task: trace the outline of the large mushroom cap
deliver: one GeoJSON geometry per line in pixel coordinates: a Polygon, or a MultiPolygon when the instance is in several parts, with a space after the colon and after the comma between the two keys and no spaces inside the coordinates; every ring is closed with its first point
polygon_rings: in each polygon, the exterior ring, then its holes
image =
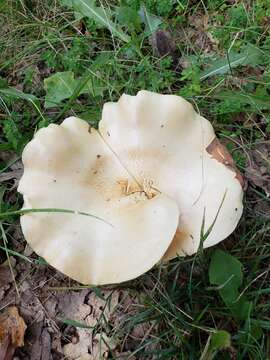
{"type": "Polygon", "coordinates": [[[21,225],[25,238],[32,248],[50,264],[72,278],[84,284],[105,284],[122,282],[136,277],[147,271],[159,261],[170,244],[177,227],[179,216],[179,211],[176,203],[164,194],[159,194],[150,200],[138,187],[131,193],[127,186],[133,181],[130,175],[96,130],[89,131],[89,125],[84,121],[77,118],[68,118],[60,125],[52,125],[37,132],[34,138],[23,151],[24,174],[17,189],[24,195],[25,208],[47,208],[68,209],[93,214],[104,220],[78,214],[57,213],[53,212],[25,214],[21,218],[21,225]]]}
{"type": "Polygon", "coordinates": [[[168,259],[177,255],[192,254],[197,251],[200,241],[203,221],[205,230],[212,229],[204,243],[204,247],[214,245],[228,236],[236,226],[242,214],[242,188],[231,161],[217,141],[211,123],[197,114],[189,103],[180,97],[171,95],[161,95],[142,90],[136,96],[123,95],[118,102],[105,104],[98,131],[89,128],[87,123],[77,118],[68,118],[60,125],[51,125],[47,128],[39,130],[23,152],[24,173],[18,189],[24,196],[25,208],[61,208],[90,213],[103,219],[103,221],[93,217],[63,213],[29,213],[21,217],[21,225],[26,239],[35,251],[60,271],[81,282],[95,284],[115,283],[135,278],[149,269],[164,256],[168,259]]]}
{"type": "Polygon", "coordinates": [[[99,126],[100,132],[108,145],[112,148],[125,168],[129,169],[139,183],[146,181],[151,183],[153,188],[169,196],[177,202],[180,213],[179,225],[173,241],[166,254],[167,260],[177,255],[194,254],[199,247],[203,221],[205,233],[213,225],[211,232],[204,242],[204,247],[208,247],[216,244],[230,235],[235,228],[242,214],[242,201],[243,193],[238,173],[234,170],[230,156],[216,139],[215,134],[210,122],[195,112],[192,105],[179,96],[171,95],[162,95],[146,91],[141,91],[135,96],[123,95],[117,103],[108,103],[104,105],[102,119],[99,126]]]}

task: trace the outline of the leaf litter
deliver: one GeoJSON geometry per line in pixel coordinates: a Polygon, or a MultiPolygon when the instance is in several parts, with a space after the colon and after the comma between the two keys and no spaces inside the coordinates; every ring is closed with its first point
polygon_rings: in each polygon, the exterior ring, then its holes
{"type": "MultiPolygon", "coordinates": [[[[94,288],[81,287],[76,282],[69,279],[49,266],[26,261],[22,258],[10,256],[11,262],[14,270],[16,281],[20,296],[17,296],[8,264],[4,263],[0,266],[0,314],[4,314],[11,306],[15,306],[27,327],[24,337],[24,346],[17,349],[14,355],[16,359],[43,360],[62,359],[91,360],[110,359],[110,353],[117,354],[117,359],[137,359],[131,354],[146,335],[152,324],[135,325],[125,334],[121,333],[131,314],[135,314],[141,301],[137,292],[116,288],[101,288],[99,292],[94,288]]],[[[8,245],[19,252],[22,248],[16,248],[16,241],[8,245]]],[[[25,248],[25,254],[30,254],[32,259],[37,256],[25,248]]],[[[14,230],[15,236],[21,236],[20,232],[14,230]]]]}
{"type": "Polygon", "coordinates": [[[248,181],[254,186],[261,188],[265,193],[267,197],[270,197],[270,141],[263,142],[258,142],[254,144],[251,148],[249,152],[249,159],[248,159],[245,171],[245,175],[248,181]]]}

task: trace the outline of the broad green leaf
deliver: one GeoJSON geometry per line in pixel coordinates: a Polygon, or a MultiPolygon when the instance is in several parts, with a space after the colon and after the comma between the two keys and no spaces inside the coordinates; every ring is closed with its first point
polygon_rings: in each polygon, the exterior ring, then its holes
{"type": "Polygon", "coordinates": [[[0,89],[0,93],[2,93],[4,95],[25,100],[32,102],[38,102],[38,98],[35,96],[31,94],[28,94],[11,87],[6,87],[8,88],[2,88],[0,89]]]}
{"type": "Polygon", "coordinates": [[[6,87],[8,88],[0,88],[0,93],[7,96],[15,98],[20,98],[18,99],[26,100],[32,103],[38,103],[39,101],[37,97],[31,94],[28,94],[11,87],[6,87]]]}
{"type": "Polygon", "coordinates": [[[218,330],[210,336],[208,340],[205,348],[202,355],[201,354],[200,360],[213,360],[218,351],[223,350],[231,346],[231,334],[224,330],[218,330]]]}
{"type": "Polygon", "coordinates": [[[263,332],[261,328],[262,327],[260,327],[256,325],[252,325],[250,331],[254,339],[258,340],[263,336],[263,332]]]}
{"type": "Polygon", "coordinates": [[[140,9],[139,14],[142,20],[142,21],[145,25],[145,32],[148,34],[146,35],[150,35],[157,30],[162,23],[162,20],[158,17],[154,15],[149,13],[145,6],[142,6],[140,9]]]}
{"type": "Polygon", "coordinates": [[[118,23],[125,27],[131,31],[139,31],[141,28],[141,19],[137,11],[130,7],[126,6],[119,6],[116,10],[116,16],[118,23]]]}
{"type": "Polygon", "coordinates": [[[269,96],[262,96],[250,94],[227,90],[212,95],[212,98],[229,101],[245,106],[246,105],[250,106],[250,111],[252,108],[252,111],[256,112],[260,112],[260,110],[269,110],[270,108],[269,96]]]}
{"type": "Polygon", "coordinates": [[[25,142],[25,139],[17,125],[14,120],[10,118],[3,121],[3,132],[8,141],[12,146],[13,149],[18,153],[20,153],[25,142]]]}
{"type": "Polygon", "coordinates": [[[73,0],[72,6],[74,10],[80,13],[84,16],[92,19],[96,21],[99,25],[103,26],[108,29],[111,33],[119,38],[123,41],[125,42],[129,42],[130,41],[130,37],[123,32],[115,23],[110,20],[110,16],[106,10],[106,8],[102,6],[103,7],[97,7],[94,0],[73,0]]]}
{"type": "Polygon", "coordinates": [[[8,84],[6,79],[0,76],[0,88],[8,88],[8,84]]]}
{"type": "Polygon", "coordinates": [[[17,98],[20,99],[25,100],[31,103],[37,112],[43,120],[45,120],[41,112],[40,108],[39,99],[35,96],[31,94],[28,94],[11,87],[3,87],[5,88],[0,88],[0,94],[13,98],[17,98]]]}
{"type": "MultiPolygon", "coordinates": [[[[85,83],[80,91],[79,95],[80,94],[90,94],[94,97],[98,96],[102,96],[104,91],[106,90],[106,85],[102,84],[102,82],[97,78],[93,77],[85,83]]],[[[79,83],[81,81],[83,81],[83,79],[79,79],[79,83]]]]}
{"type": "MultiPolygon", "coordinates": [[[[60,0],[60,4],[67,7],[72,8],[73,6],[73,0],[60,0]]],[[[74,16],[76,20],[79,20],[84,17],[79,13],[75,11],[74,14],[74,16]]]]}
{"type": "Polygon", "coordinates": [[[45,108],[51,108],[56,106],[60,104],[62,100],[68,99],[75,94],[78,96],[82,94],[90,94],[94,96],[102,95],[105,87],[101,85],[97,78],[83,79],[85,78],[75,79],[73,71],[67,71],[65,72],[59,72],[55,74],[44,80],[44,87],[46,91],[45,102],[45,108]]]}
{"type": "Polygon", "coordinates": [[[77,85],[77,81],[74,78],[74,74],[70,70],[66,72],[59,72],[55,74],[44,80],[44,87],[46,91],[45,104],[45,108],[51,108],[57,106],[62,100],[67,99],[72,95],[77,85]]]}
{"type": "Polygon", "coordinates": [[[221,296],[226,305],[232,304],[239,297],[238,289],[242,283],[243,278],[242,269],[242,264],[234,257],[221,250],[217,249],[213,254],[211,260],[209,271],[209,279],[210,283],[214,285],[218,285],[219,289],[218,289],[221,296]]]}
{"type": "Polygon", "coordinates": [[[248,302],[244,296],[241,296],[241,297],[237,302],[230,305],[230,309],[234,317],[241,320],[246,320],[250,315],[253,305],[253,303],[249,301],[248,302]]]}
{"type": "Polygon", "coordinates": [[[212,335],[211,337],[209,349],[212,351],[220,350],[226,348],[230,346],[231,342],[231,338],[230,333],[224,330],[219,330],[213,334],[212,335]]]}
{"type": "Polygon", "coordinates": [[[209,68],[204,71],[200,76],[200,80],[204,80],[212,76],[225,74],[230,71],[230,69],[234,68],[238,66],[243,66],[247,65],[256,66],[263,60],[264,56],[263,52],[256,47],[249,44],[241,53],[229,53],[228,56],[222,59],[218,59],[211,64],[209,68]]]}
{"type": "Polygon", "coordinates": [[[60,0],[60,4],[64,6],[71,7],[72,7],[73,3],[73,0],[60,0]]]}

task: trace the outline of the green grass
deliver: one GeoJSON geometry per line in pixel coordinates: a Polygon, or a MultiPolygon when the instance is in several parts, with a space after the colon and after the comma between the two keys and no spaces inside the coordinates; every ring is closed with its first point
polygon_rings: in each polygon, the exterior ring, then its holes
{"type": "MultiPolygon", "coordinates": [[[[143,6],[136,0],[96,3],[96,7],[101,7],[102,18],[84,17],[70,7],[71,1],[0,0],[0,152],[11,151],[19,158],[25,144],[30,140],[37,129],[75,114],[94,126],[98,124],[103,103],[117,100],[123,92],[134,94],[141,89],[184,96],[214,125],[217,135],[225,141],[239,168],[244,172],[247,152],[258,140],[270,141],[270,67],[269,63],[270,49],[269,24],[270,8],[268,0],[233,2],[217,0],[207,1],[163,1],[146,0],[143,6]],[[154,45],[153,32],[159,29],[169,31],[175,44],[168,55],[159,55],[162,51],[154,45]],[[68,88],[62,83],[68,79],[68,88]]],[[[242,281],[238,290],[242,302],[236,310],[222,297],[219,286],[209,283],[209,268],[216,249],[209,249],[191,258],[177,259],[124,286],[132,293],[140,295],[141,305],[116,328],[107,330],[134,353],[135,359],[270,359],[270,285],[269,281],[270,239],[270,225],[268,220],[254,211],[254,203],[261,201],[270,202],[263,190],[249,184],[245,198],[245,210],[237,231],[218,247],[241,262],[242,281]],[[137,324],[155,323],[145,338],[128,343],[129,335],[137,324]],[[222,338],[221,345],[216,347],[218,335],[222,338]]],[[[11,212],[10,216],[3,220],[0,259],[4,260],[9,252],[14,255],[8,243],[13,235],[13,225],[18,223],[16,212],[22,206],[22,199],[14,190],[12,180],[1,183],[1,213],[11,212]]],[[[0,174],[10,170],[11,161],[0,160],[0,174]]],[[[112,350],[111,358],[116,358],[112,350]]]]}

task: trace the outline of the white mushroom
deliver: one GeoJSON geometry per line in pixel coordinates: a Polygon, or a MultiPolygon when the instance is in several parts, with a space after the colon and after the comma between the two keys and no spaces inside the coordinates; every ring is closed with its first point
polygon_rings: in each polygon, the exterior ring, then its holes
{"type": "Polygon", "coordinates": [[[136,179],[140,183],[146,181],[152,183],[152,189],[157,189],[160,193],[168,195],[177,202],[180,213],[180,222],[174,239],[166,254],[166,258],[172,258],[178,255],[192,254],[196,252],[200,243],[203,220],[205,232],[214,224],[211,232],[202,246],[208,247],[216,244],[230,235],[235,228],[242,214],[242,201],[243,193],[241,181],[241,176],[233,166],[233,162],[229,154],[217,140],[212,126],[210,122],[195,112],[191,104],[179,96],[171,95],[162,95],[146,91],[141,91],[135,96],[123,95],[117,103],[105,103],[103,110],[102,119],[99,125],[100,132],[107,143],[117,155],[121,163],[136,179]]]}
{"type": "Polygon", "coordinates": [[[179,218],[179,212],[176,202],[164,194],[159,194],[151,199],[146,196],[144,191],[137,186],[134,192],[129,187],[133,180],[129,173],[119,162],[116,156],[104,142],[99,133],[93,129],[89,133],[89,125],[84,121],[77,118],[68,118],[60,125],[51,125],[47,128],[39,130],[32,141],[27,145],[23,152],[24,174],[17,189],[24,195],[25,208],[55,208],[70,209],[100,216],[104,221],[86,216],[63,213],[29,213],[21,217],[21,225],[25,238],[32,248],[50,264],[72,278],[86,284],[98,284],[117,283],[137,277],[151,268],[160,260],[170,243],[176,230],[179,218]]]}
{"type": "Polygon", "coordinates": [[[34,250],[56,268],[74,279],[86,284],[116,283],[137,277],[159,262],[166,252],[165,258],[169,259],[177,255],[192,254],[197,251],[200,241],[203,220],[205,231],[213,225],[210,233],[204,243],[204,247],[214,245],[228,236],[236,226],[242,214],[242,188],[231,159],[217,141],[211,124],[196,113],[190,104],[178,96],[157,94],[142,90],[135,96],[123,95],[118,102],[105,104],[98,131],[89,128],[86,122],[76,118],[68,118],[60,125],[51,125],[47,128],[39,130],[32,141],[27,145],[23,153],[24,173],[19,185],[19,190],[24,196],[25,208],[61,208],[90,213],[105,220],[85,216],[63,213],[29,213],[21,216],[21,225],[26,239],[34,250]]]}

